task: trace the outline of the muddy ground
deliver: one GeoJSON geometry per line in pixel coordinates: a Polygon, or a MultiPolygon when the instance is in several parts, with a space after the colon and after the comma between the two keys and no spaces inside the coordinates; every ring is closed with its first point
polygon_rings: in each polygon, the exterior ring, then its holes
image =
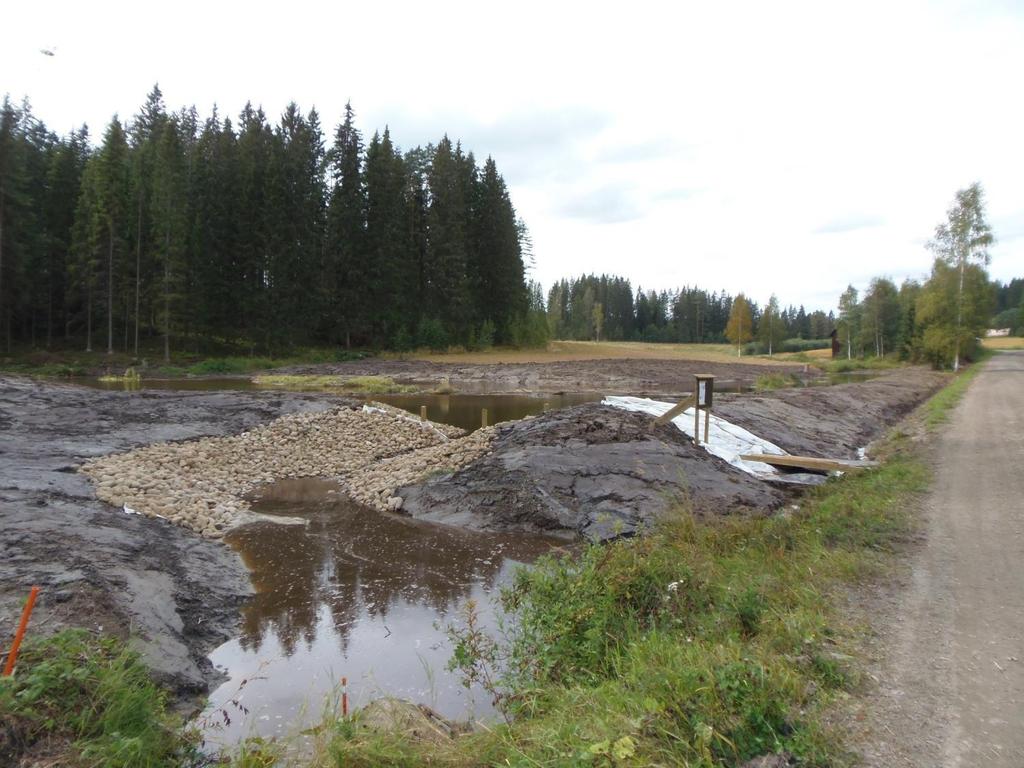
{"type": "Polygon", "coordinates": [[[631,359],[579,360],[544,363],[459,364],[412,360],[388,360],[371,359],[333,364],[308,365],[277,369],[273,373],[352,376],[378,375],[392,378],[396,383],[432,389],[446,378],[455,393],[532,393],[541,394],[593,392],[642,396],[681,395],[691,390],[695,373],[715,374],[719,388],[752,387],[759,376],[773,374],[794,375],[811,379],[822,376],[819,369],[794,365],[757,365],[686,360],[645,360],[631,359]]]}
{"type": "MultiPolygon", "coordinates": [[[[183,694],[203,691],[214,673],[204,654],[234,633],[240,604],[252,591],[244,567],[233,551],[165,521],[129,515],[97,500],[88,479],[75,471],[87,459],[156,442],[238,433],[286,414],[323,410],[344,401],[331,395],[269,392],[109,392],[0,376],[0,643],[6,645],[28,587],[38,583],[44,590],[31,624],[34,633],[72,626],[141,637],[146,659],[161,679],[183,694]]],[[[504,425],[488,454],[458,472],[404,488],[405,512],[470,527],[511,530],[540,529],[601,538],[638,529],[688,491],[697,507],[710,511],[773,509],[787,500],[788,491],[760,482],[693,448],[669,426],[652,431],[644,416],[592,404],[504,425]]],[[[938,387],[942,376],[916,369],[898,371],[869,382],[825,388],[793,389],[758,396],[716,397],[716,412],[793,452],[850,456],[938,387]]],[[[381,373],[402,380],[402,376],[448,376],[456,388],[483,379],[512,389],[581,390],[654,394],[686,383],[698,369],[752,380],[769,369],[653,361],[588,362],[498,366],[489,376],[482,366],[442,366],[420,363],[330,365],[339,374],[381,373]]]]}
{"type": "MultiPolygon", "coordinates": [[[[693,446],[676,427],[666,425],[651,429],[651,417],[596,404],[587,404],[500,426],[491,453],[450,475],[439,476],[398,491],[403,500],[403,512],[422,519],[488,530],[520,529],[564,532],[599,540],[634,532],[655,522],[665,511],[685,501],[698,513],[723,514],[746,510],[775,510],[793,496],[795,489],[762,481],[693,446]]],[[[942,384],[942,375],[919,369],[901,370],[864,383],[782,390],[766,394],[717,398],[715,413],[795,454],[850,459],[942,384]]]]}
{"type": "Polygon", "coordinates": [[[88,478],[75,472],[84,459],[160,441],[236,433],[288,413],[323,410],[338,402],[338,398],[286,393],[107,392],[0,376],[0,644],[5,650],[29,587],[35,583],[43,588],[30,625],[33,632],[50,632],[69,625],[125,636],[130,632],[146,639],[143,648],[147,661],[161,679],[181,693],[204,691],[213,671],[204,654],[229,637],[238,623],[238,606],[251,591],[246,570],[235,554],[221,544],[205,540],[168,522],[130,515],[97,500],[88,478]]]}

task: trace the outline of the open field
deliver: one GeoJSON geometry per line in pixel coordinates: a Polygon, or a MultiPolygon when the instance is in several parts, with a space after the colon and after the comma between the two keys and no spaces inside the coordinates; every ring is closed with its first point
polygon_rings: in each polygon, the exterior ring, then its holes
{"type": "Polygon", "coordinates": [[[523,349],[501,348],[477,352],[436,353],[420,352],[407,356],[413,359],[455,364],[542,363],[612,359],[617,360],[680,360],[736,363],[741,362],[754,365],[769,365],[778,364],[778,356],[774,359],[756,356],[745,356],[738,359],[735,348],[726,344],[684,344],[624,342],[552,341],[543,349],[523,349]]]}
{"type": "Polygon", "coordinates": [[[982,340],[982,346],[987,349],[996,351],[1001,350],[1019,350],[1024,349],[1024,337],[994,337],[990,338],[986,338],[982,340]]]}

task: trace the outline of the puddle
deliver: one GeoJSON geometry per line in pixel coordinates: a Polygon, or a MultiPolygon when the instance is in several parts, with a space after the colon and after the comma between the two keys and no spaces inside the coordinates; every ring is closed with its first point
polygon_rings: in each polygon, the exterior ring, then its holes
{"type": "Polygon", "coordinates": [[[230,677],[210,695],[210,705],[198,720],[210,747],[231,746],[247,736],[280,737],[292,735],[317,723],[329,702],[336,701],[340,679],[347,676],[350,704],[355,708],[380,695],[393,695],[429,705],[446,717],[458,719],[494,717],[489,695],[479,689],[466,690],[446,666],[452,652],[443,627],[456,620],[467,599],[477,600],[483,625],[495,628],[497,619],[492,599],[500,585],[509,581],[517,565],[530,562],[563,541],[546,537],[476,533],[414,521],[361,507],[341,495],[334,484],[323,480],[290,480],[268,487],[253,507],[262,513],[304,517],[309,525],[284,527],[265,522],[237,529],[225,538],[246,562],[257,594],[243,610],[240,636],[216,649],[209,658],[230,677]]]}
{"type": "Polygon", "coordinates": [[[417,394],[378,395],[368,398],[389,404],[418,415],[422,406],[426,406],[428,420],[453,425],[471,431],[481,427],[482,408],[488,410],[488,424],[521,419],[527,416],[538,415],[547,410],[564,408],[591,402],[600,402],[604,397],[599,394],[568,394],[543,396],[459,394],[447,395],[417,394]]]}

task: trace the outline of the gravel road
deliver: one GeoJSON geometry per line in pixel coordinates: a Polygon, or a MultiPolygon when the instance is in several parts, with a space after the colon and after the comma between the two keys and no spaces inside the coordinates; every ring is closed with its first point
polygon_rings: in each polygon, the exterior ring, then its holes
{"type": "Polygon", "coordinates": [[[1021,768],[1024,764],[1024,352],[1010,352],[992,358],[970,387],[935,446],[935,481],[924,503],[925,542],[913,555],[904,587],[891,596],[876,625],[881,637],[881,663],[871,673],[880,681],[864,711],[859,748],[866,764],[879,767],[948,768],[1021,768]]]}

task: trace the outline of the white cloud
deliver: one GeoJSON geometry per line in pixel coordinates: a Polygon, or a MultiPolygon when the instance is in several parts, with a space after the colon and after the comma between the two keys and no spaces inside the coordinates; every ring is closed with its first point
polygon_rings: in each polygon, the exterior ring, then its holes
{"type": "Polygon", "coordinates": [[[0,50],[3,85],[16,98],[28,93],[38,114],[54,129],[63,132],[86,119],[97,136],[112,113],[133,115],[154,81],[160,82],[169,105],[194,104],[204,113],[216,101],[224,114],[235,114],[249,98],[275,116],[291,98],[306,109],[315,104],[329,129],[350,97],[367,133],[388,124],[401,147],[438,139],[445,130],[481,158],[493,154],[534,237],[538,278],[545,282],[585,271],[617,272],[648,288],[695,284],[810,306],[833,306],[844,285],[885,273],[897,279],[928,272],[931,257],[922,247],[958,189],[978,179],[984,186],[997,239],[990,271],[1001,280],[1024,273],[1024,145],[1019,138],[1024,116],[1017,80],[1024,67],[1024,14],[1012,3],[909,2],[896,3],[538,3],[394,3],[387,6],[293,2],[287,5],[184,2],[171,7],[133,4],[19,3],[5,9],[5,44],[0,50]]]}

